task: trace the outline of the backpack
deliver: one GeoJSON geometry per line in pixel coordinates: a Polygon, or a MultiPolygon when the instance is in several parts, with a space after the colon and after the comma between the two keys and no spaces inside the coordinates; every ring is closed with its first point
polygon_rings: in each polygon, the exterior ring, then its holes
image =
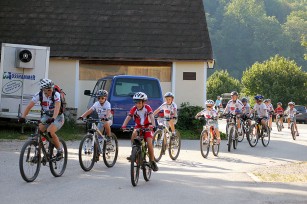
{"type": "MultiPolygon", "coordinates": [[[[51,97],[54,104],[54,98],[55,92],[59,92],[60,93],[61,105],[59,113],[60,114],[64,113],[66,109],[66,105],[67,105],[65,97],[66,93],[57,85],[54,85],[54,92],[53,90],[52,95],[51,97]]],[[[43,92],[44,91],[40,90],[39,95],[39,99],[41,104],[42,104],[43,98],[43,92]]]]}

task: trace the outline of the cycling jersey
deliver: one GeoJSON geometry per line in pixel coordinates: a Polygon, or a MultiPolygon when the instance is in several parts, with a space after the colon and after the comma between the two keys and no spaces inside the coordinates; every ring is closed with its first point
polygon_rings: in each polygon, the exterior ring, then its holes
{"type": "Polygon", "coordinates": [[[295,108],[291,109],[288,108],[285,112],[286,116],[287,114],[289,118],[292,118],[296,116],[294,115],[298,112],[297,111],[295,108]]]}
{"type": "Polygon", "coordinates": [[[265,104],[261,103],[260,105],[256,103],[253,108],[253,110],[257,111],[259,118],[263,118],[267,117],[266,118],[268,117],[267,106],[265,104]]]}
{"type": "Polygon", "coordinates": [[[242,108],[243,110],[242,109],[243,113],[244,114],[249,114],[250,112],[251,107],[250,106],[247,102],[246,105],[242,108]]]}
{"type": "Polygon", "coordinates": [[[90,109],[97,112],[99,118],[105,118],[107,114],[107,111],[110,110],[111,110],[111,104],[107,101],[106,101],[101,105],[99,101],[96,101],[90,109]]]}
{"type": "Polygon", "coordinates": [[[283,114],[284,113],[284,109],[281,107],[277,107],[274,112],[279,115],[283,114]]]}
{"type": "Polygon", "coordinates": [[[138,110],[136,106],[132,107],[129,113],[129,116],[133,117],[134,120],[137,127],[144,126],[149,126],[151,123],[151,119],[150,121],[149,115],[153,113],[152,109],[148,104],[144,105],[142,109],[138,110]]]}
{"type": "Polygon", "coordinates": [[[201,115],[202,115],[206,118],[211,118],[219,116],[218,115],[217,111],[215,109],[209,110],[205,109],[201,111],[200,114],[201,115]]]}
{"type": "Polygon", "coordinates": [[[228,102],[224,111],[224,113],[227,113],[232,112],[230,113],[235,114],[235,110],[238,109],[240,110],[238,111],[242,111],[243,107],[244,107],[243,103],[239,100],[237,100],[234,102],[233,100],[229,100],[229,102],[228,102]]]}
{"type": "MultiPolygon", "coordinates": [[[[60,93],[56,92],[55,92],[54,96],[54,100],[52,100],[52,96],[48,97],[47,98],[45,94],[42,94],[43,97],[42,100],[41,104],[40,104],[42,108],[42,111],[50,112],[54,111],[55,106],[55,102],[61,102],[60,95],[60,93]]],[[[32,98],[32,100],[35,104],[40,101],[39,96],[39,92],[37,92],[32,98]]]]}
{"type": "MultiPolygon", "coordinates": [[[[168,118],[177,117],[177,106],[173,101],[171,104],[167,104],[167,102],[164,102],[158,109],[164,113],[163,116],[164,117],[168,118]]],[[[161,114],[160,116],[162,116],[161,114]]]]}

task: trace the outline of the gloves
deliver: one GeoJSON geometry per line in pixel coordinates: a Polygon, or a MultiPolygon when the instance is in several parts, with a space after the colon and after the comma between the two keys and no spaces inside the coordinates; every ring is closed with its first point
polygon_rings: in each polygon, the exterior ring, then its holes
{"type": "Polygon", "coordinates": [[[18,121],[20,123],[25,123],[26,122],[25,118],[19,118],[18,121]]]}
{"type": "Polygon", "coordinates": [[[80,116],[80,118],[79,116],[77,120],[82,120],[83,122],[83,117],[80,116]]]}
{"type": "Polygon", "coordinates": [[[48,118],[46,121],[47,124],[50,124],[54,122],[54,118],[48,118]]]}

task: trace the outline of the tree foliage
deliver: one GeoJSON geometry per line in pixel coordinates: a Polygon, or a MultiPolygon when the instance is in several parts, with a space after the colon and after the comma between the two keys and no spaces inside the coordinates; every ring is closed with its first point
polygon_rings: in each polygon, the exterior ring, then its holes
{"type": "Polygon", "coordinates": [[[230,76],[227,70],[219,70],[221,71],[216,71],[208,78],[207,83],[207,99],[210,99],[215,100],[217,96],[222,94],[223,93],[228,93],[235,90],[239,92],[240,92],[241,88],[241,86],[240,82],[236,79],[230,76]]]}
{"type": "Polygon", "coordinates": [[[279,100],[284,104],[290,101],[293,101],[297,104],[307,104],[306,91],[307,93],[307,73],[301,70],[293,60],[289,60],[283,57],[277,55],[262,63],[257,62],[245,71],[242,78],[243,90],[244,94],[249,96],[253,96],[257,94],[262,94],[266,98],[270,98],[275,105],[279,100]]]}

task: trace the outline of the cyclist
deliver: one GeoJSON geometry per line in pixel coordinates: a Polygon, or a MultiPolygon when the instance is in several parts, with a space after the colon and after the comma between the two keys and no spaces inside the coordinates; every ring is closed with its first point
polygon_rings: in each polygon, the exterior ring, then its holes
{"type": "Polygon", "coordinates": [[[286,109],[285,114],[285,115],[289,116],[287,118],[288,125],[288,129],[290,129],[290,120],[292,119],[297,133],[296,136],[299,136],[298,130],[296,122],[296,117],[297,111],[294,107],[295,103],[293,102],[289,102],[288,104],[288,108],[286,109]]]}
{"type": "Polygon", "coordinates": [[[283,119],[284,109],[282,108],[282,104],[283,103],[279,102],[277,103],[277,107],[274,112],[276,113],[276,120],[280,120],[281,124],[282,124],[282,128],[284,127],[283,124],[283,119]]]}
{"type": "Polygon", "coordinates": [[[113,119],[111,111],[111,104],[107,100],[108,92],[105,90],[98,90],[96,94],[94,95],[97,97],[98,101],[97,101],[93,104],[91,108],[90,108],[85,112],[77,119],[82,120],[92,113],[94,111],[96,111],[98,115],[99,119],[104,122],[99,122],[98,127],[101,131],[105,128],[107,136],[107,142],[110,142],[111,130],[111,126],[113,122],[112,118],[113,119]]]}
{"type": "MultiPolygon", "coordinates": [[[[158,171],[158,167],[155,161],[154,160],[154,151],[152,143],[153,133],[152,129],[153,130],[155,126],[155,122],[152,109],[149,105],[145,104],[148,99],[148,98],[146,94],[142,92],[138,92],[133,96],[133,100],[135,104],[131,109],[122,126],[122,130],[125,130],[128,123],[131,120],[132,116],[135,122],[135,128],[132,134],[131,141],[132,144],[133,142],[137,135],[136,129],[139,128],[144,127],[150,129],[150,130],[146,132],[144,138],[146,141],[148,146],[148,150],[150,159],[150,164],[153,171],[158,171]]],[[[130,156],[126,158],[131,161],[131,156],[130,156]]]]}
{"type": "Polygon", "coordinates": [[[52,80],[46,78],[39,81],[41,90],[34,95],[29,103],[25,109],[19,121],[20,123],[24,123],[26,117],[34,106],[34,105],[40,101],[40,92],[42,91],[41,95],[42,95],[41,107],[42,109],[41,123],[39,124],[39,128],[40,132],[45,132],[47,129],[47,133],[52,140],[54,144],[57,149],[57,153],[56,158],[63,158],[63,150],[60,146],[60,142],[56,133],[64,124],[64,114],[60,112],[61,104],[60,94],[54,88],[54,84],[52,80]]]}
{"type": "MultiPolygon", "coordinates": [[[[214,119],[214,124],[213,124],[215,132],[216,132],[217,139],[217,143],[219,144],[221,140],[220,138],[220,134],[218,126],[218,121],[217,119],[218,115],[217,111],[213,108],[214,106],[214,101],[212,100],[208,100],[205,102],[206,108],[200,112],[196,114],[195,118],[197,119],[199,116],[203,116],[208,119],[214,119]]],[[[208,143],[208,135],[203,135],[204,139],[204,143],[208,143]]]]}
{"type": "Polygon", "coordinates": [[[265,99],[264,102],[266,104],[269,118],[268,121],[269,127],[271,131],[272,129],[272,118],[274,111],[273,105],[271,103],[271,99],[265,99]]]}
{"type": "MultiPolygon", "coordinates": [[[[267,106],[263,103],[263,96],[261,95],[256,95],[254,98],[256,103],[255,104],[253,108],[250,112],[250,114],[252,114],[256,111],[258,115],[258,122],[261,122],[262,126],[265,127],[267,126],[268,114],[267,110],[267,106]]],[[[265,131],[265,128],[264,129],[265,131]]]]}
{"type": "Polygon", "coordinates": [[[172,132],[172,136],[171,139],[174,139],[175,137],[175,125],[177,122],[177,106],[175,102],[174,104],[174,96],[171,92],[167,92],[164,96],[165,97],[165,101],[160,107],[156,109],[153,113],[154,116],[158,114],[160,112],[164,112],[161,114],[159,114],[159,116],[163,115],[163,117],[169,119],[168,123],[170,127],[172,132]]]}
{"type": "Polygon", "coordinates": [[[244,97],[241,99],[242,104],[243,102],[242,114],[243,112],[242,117],[243,120],[245,120],[243,121],[248,120],[249,125],[251,125],[251,119],[250,121],[249,117],[246,117],[249,115],[250,111],[251,107],[250,109],[250,104],[248,103],[248,99],[244,97]]]}
{"type": "Polygon", "coordinates": [[[236,91],[232,91],[231,94],[231,99],[227,104],[223,113],[223,115],[225,115],[229,113],[231,113],[235,115],[237,115],[237,121],[236,119],[238,129],[238,133],[241,134],[242,134],[242,130],[240,126],[240,123],[239,114],[243,113],[242,112],[242,110],[244,106],[242,102],[238,99],[238,93],[236,91]]]}

